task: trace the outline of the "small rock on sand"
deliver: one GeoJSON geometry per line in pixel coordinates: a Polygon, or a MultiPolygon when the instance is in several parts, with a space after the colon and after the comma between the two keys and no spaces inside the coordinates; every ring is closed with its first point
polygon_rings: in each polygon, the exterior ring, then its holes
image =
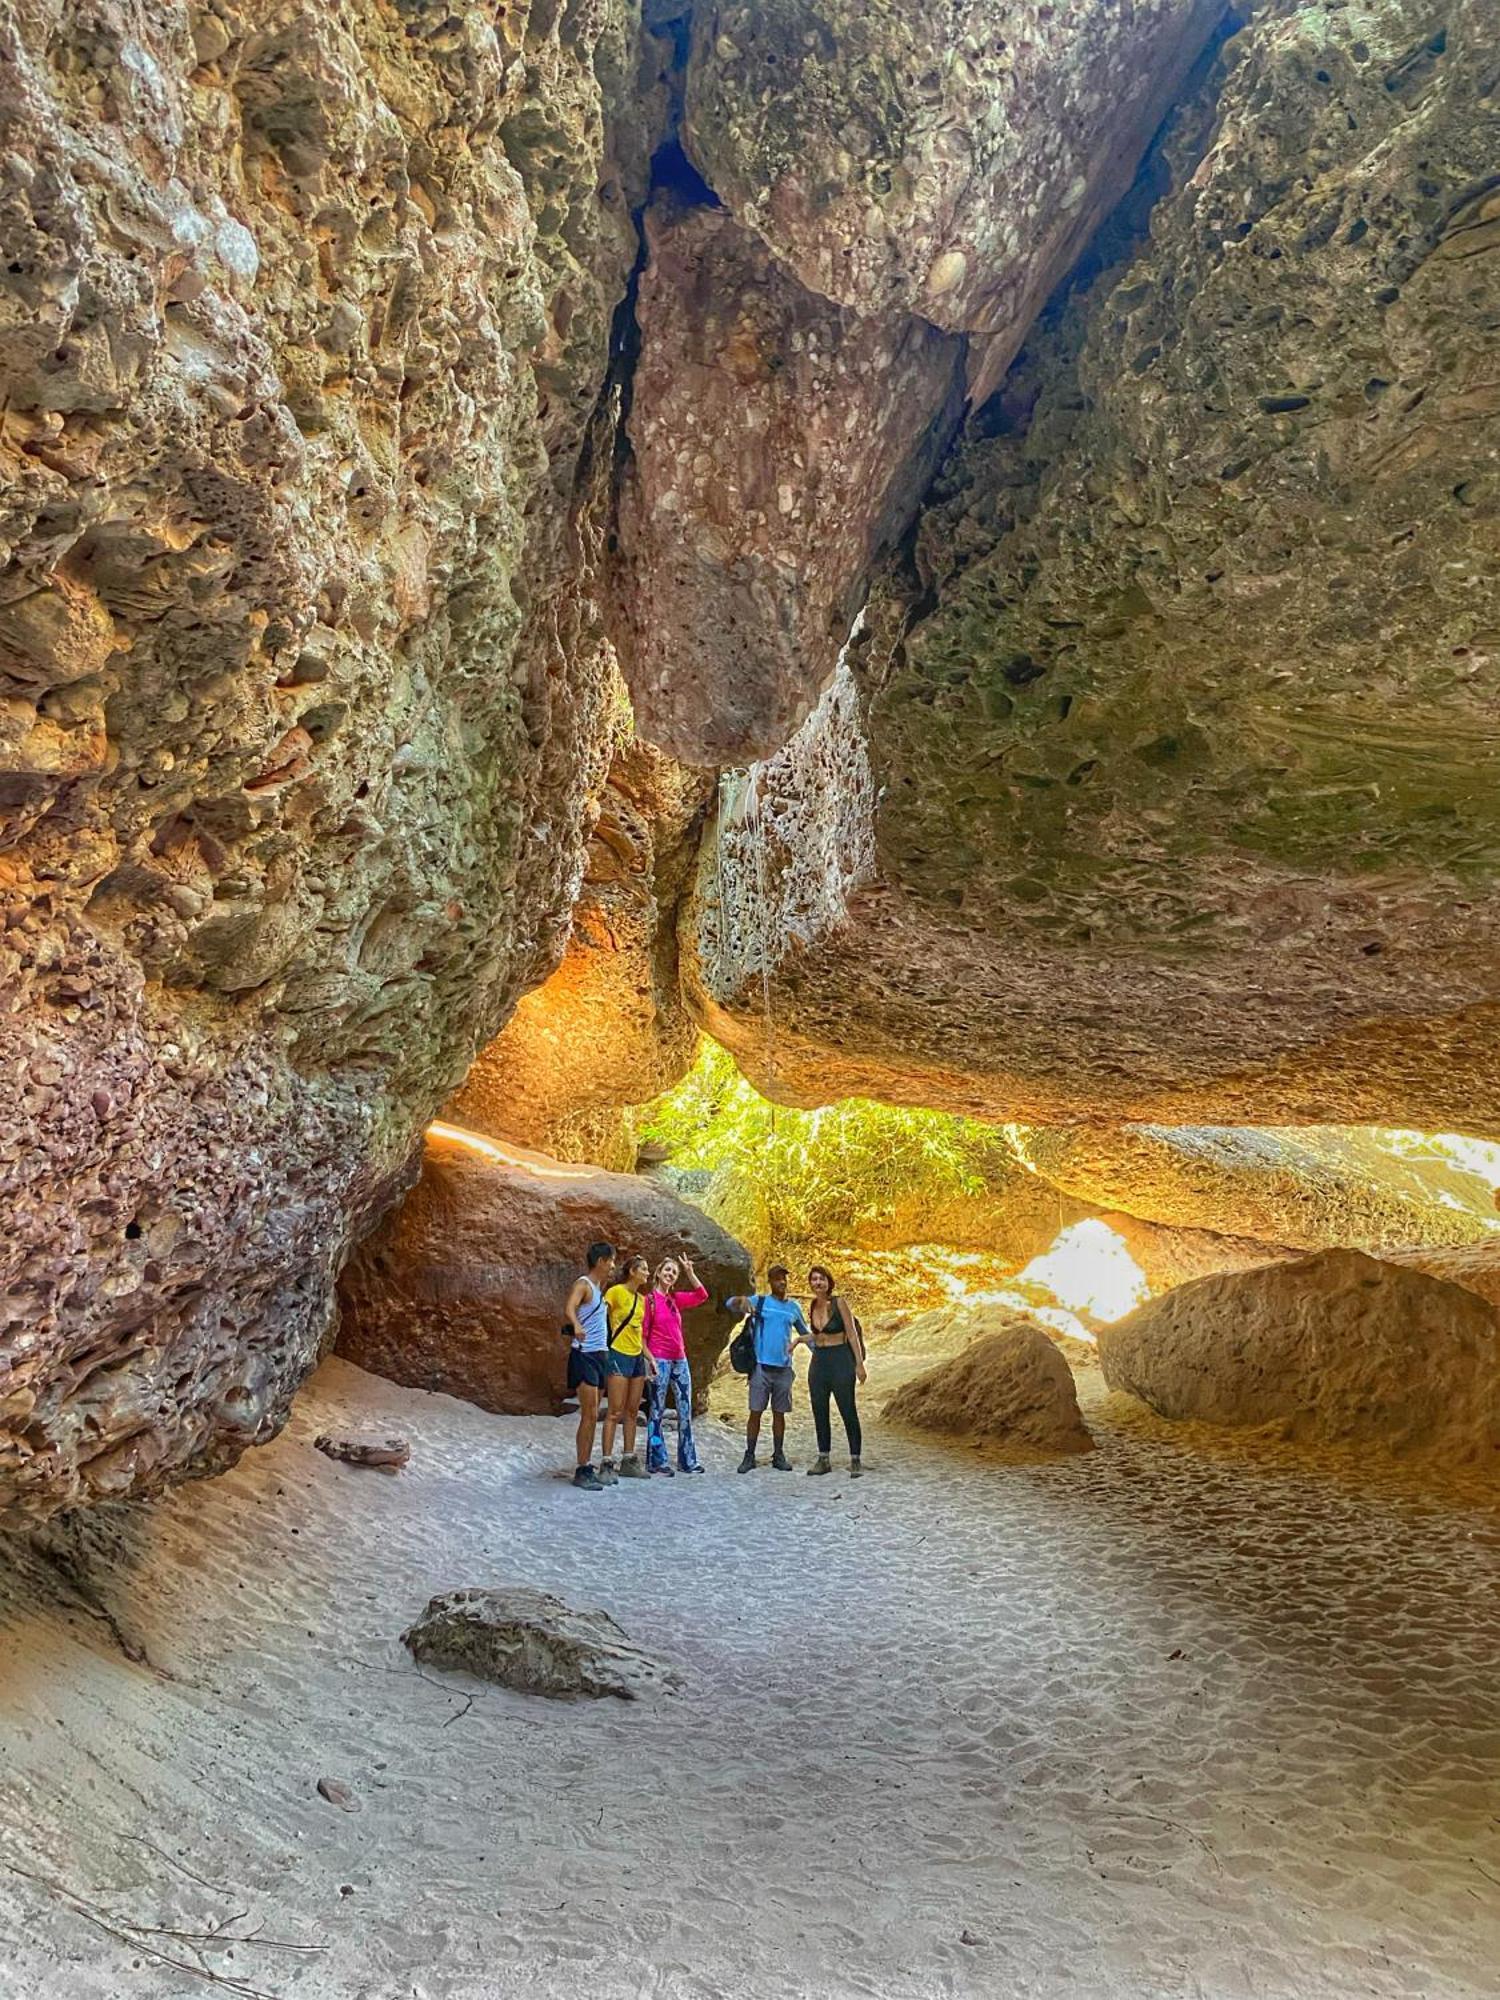
{"type": "Polygon", "coordinates": [[[403,1438],[389,1437],[380,1440],[339,1437],[323,1433],[314,1440],[315,1448],[334,1460],[353,1465],[394,1471],[404,1467],[410,1460],[410,1443],[403,1438]]]}
{"type": "Polygon", "coordinates": [[[523,1587],[506,1590],[467,1589],[436,1596],[402,1639],[417,1660],[435,1667],[465,1672],[519,1691],[555,1697],[616,1697],[628,1700],[659,1691],[676,1692],[681,1678],[635,1647],[608,1614],[596,1609],[578,1609],[542,1591],[523,1587]]]}

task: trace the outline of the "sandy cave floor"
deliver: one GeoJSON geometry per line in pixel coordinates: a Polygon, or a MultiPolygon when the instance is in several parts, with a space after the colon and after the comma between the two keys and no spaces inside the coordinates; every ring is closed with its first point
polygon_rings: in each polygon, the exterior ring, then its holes
{"type": "MultiPolygon", "coordinates": [[[[289,2000],[498,2000],[498,1996],[1099,1996],[1127,2000],[1493,1996],[1500,1949],[1500,1532],[1479,1501],[1333,1483],[1301,1464],[1207,1451],[1106,1406],[1090,1411],[1102,1449],[1063,1466],[1023,1469],[874,1431],[866,1481],[732,1474],[738,1434],[709,1421],[710,1476],[577,1495],[554,1475],[568,1457],[566,1422],[497,1418],[329,1363],[304,1395],[288,1434],[223,1479],[10,1555],[0,1578],[0,1955],[5,2000],[147,2000],[228,1990],[289,2000]],[[397,1635],[437,1589],[520,1580],[603,1606],[688,1676],[687,1692],[649,1705],[550,1703],[416,1672],[397,1635]],[[398,1428],[414,1440],[413,1464],[396,1477],[338,1467],[310,1449],[320,1429],[398,1428]],[[324,1775],[347,1785],[359,1809],[344,1812],[314,1789],[324,1775]]],[[[793,1450],[809,1463],[804,1401],[793,1450]]]]}

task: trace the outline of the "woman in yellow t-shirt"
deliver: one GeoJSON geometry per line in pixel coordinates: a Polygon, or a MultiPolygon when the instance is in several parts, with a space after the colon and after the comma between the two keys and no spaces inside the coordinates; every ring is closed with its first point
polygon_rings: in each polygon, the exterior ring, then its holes
{"type": "Polygon", "coordinates": [[[618,1477],[647,1478],[636,1450],[636,1434],[647,1368],[643,1345],[644,1293],[649,1277],[649,1262],[644,1256],[631,1255],[622,1260],[622,1278],[604,1294],[609,1326],[608,1404],[603,1427],[603,1463],[600,1474],[607,1482],[616,1478],[613,1455],[616,1428],[623,1426],[623,1446],[618,1477]]]}

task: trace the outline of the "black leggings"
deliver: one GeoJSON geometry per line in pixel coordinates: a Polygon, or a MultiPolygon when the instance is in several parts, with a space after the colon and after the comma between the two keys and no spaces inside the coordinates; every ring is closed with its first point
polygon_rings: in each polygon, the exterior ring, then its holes
{"type": "Polygon", "coordinates": [[[861,1456],[862,1432],[856,1401],[856,1362],[852,1347],[846,1342],[835,1346],[814,1349],[809,1370],[808,1385],[815,1426],[817,1449],[820,1456],[829,1456],[831,1449],[830,1397],[836,1402],[846,1432],[851,1457],[861,1456]]]}

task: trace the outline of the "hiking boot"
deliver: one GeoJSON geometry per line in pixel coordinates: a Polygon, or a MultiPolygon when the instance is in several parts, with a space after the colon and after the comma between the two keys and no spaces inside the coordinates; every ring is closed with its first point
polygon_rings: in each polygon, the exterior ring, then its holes
{"type": "Polygon", "coordinates": [[[572,1483],[574,1487],[583,1490],[596,1491],[603,1490],[603,1483],[590,1465],[576,1467],[572,1483]]]}
{"type": "Polygon", "coordinates": [[[598,1474],[601,1483],[606,1486],[615,1485],[618,1481],[618,1477],[613,1460],[606,1459],[601,1461],[598,1474]]]}
{"type": "Polygon", "coordinates": [[[830,1456],[821,1453],[817,1458],[813,1467],[809,1468],[806,1476],[820,1476],[830,1474],[832,1470],[830,1456]]]}
{"type": "Polygon", "coordinates": [[[738,1473],[742,1474],[751,1472],[757,1468],[756,1453],[752,1450],[747,1450],[741,1460],[737,1468],[738,1473]]]}
{"type": "Polygon", "coordinates": [[[778,1450],[773,1453],[771,1464],[773,1469],[787,1471],[794,1469],[792,1464],[783,1451],[778,1450]]]}
{"type": "Polygon", "coordinates": [[[863,1473],[862,1463],[860,1457],[855,1456],[850,1459],[850,1478],[856,1478],[861,1477],[863,1473]]]}
{"type": "Polygon", "coordinates": [[[641,1464],[637,1454],[622,1456],[619,1469],[619,1478],[624,1479],[643,1479],[649,1476],[641,1464]]]}

